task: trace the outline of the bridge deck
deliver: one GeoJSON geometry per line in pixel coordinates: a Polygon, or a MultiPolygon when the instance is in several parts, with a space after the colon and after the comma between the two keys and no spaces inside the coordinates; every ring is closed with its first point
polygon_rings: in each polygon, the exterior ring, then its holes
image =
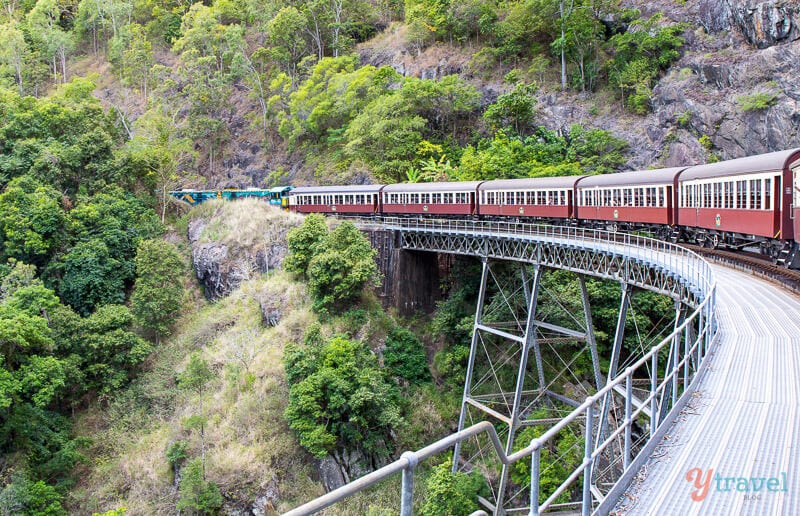
{"type": "Polygon", "coordinates": [[[778,287],[741,272],[714,265],[718,285],[717,300],[719,328],[718,341],[705,378],[696,397],[689,403],[615,509],[621,514],[754,514],[800,514],[800,379],[800,298],[778,287]],[[694,468],[700,468],[692,474],[700,485],[708,478],[709,489],[702,501],[693,501],[692,492],[703,493],[686,476],[694,468]],[[770,477],[778,478],[768,486],[766,482],[770,477]],[[724,480],[736,476],[736,481],[724,480]]]}

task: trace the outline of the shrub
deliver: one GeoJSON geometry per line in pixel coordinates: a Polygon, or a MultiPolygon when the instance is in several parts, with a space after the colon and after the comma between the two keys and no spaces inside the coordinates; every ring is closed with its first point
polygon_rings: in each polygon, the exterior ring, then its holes
{"type": "Polygon", "coordinates": [[[747,112],[767,109],[772,106],[777,102],[777,94],[773,92],[761,92],[753,94],[737,96],[736,101],[739,107],[743,112],[747,112]]]}
{"type": "Polygon", "coordinates": [[[218,485],[212,481],[207,481],[204,477],[202,461],[200,458],[195,458],[186,464],[182,471],[180,486],[180,498],[176,507],[180,512],[187,509],[195,511],[200,514],[214,514],[219,510],[223,503],[223,499],[218,485]]]}
{"type": "Polygon", "coordinates": [[[427,481],[428,497],[421,512],[429,516],[440,516],[460,514],[469,514],[479,509],[478,496],[486,487],[484,479],[476,470],[469,474],[460,472],[453,473],[450,468],[451,461],[446,461],[434,468],[433,472],[427,481]]]}
{"type": "Polygon", "coordinates": [[[384,353],[384,364],[392,376],[400,378],[412,384],[417,385],[429,381],[431,377],[422,343],[416,337],[413,333],[406,329],[398,327],[389,332],[386,342],[386,349],[384,353]]]}

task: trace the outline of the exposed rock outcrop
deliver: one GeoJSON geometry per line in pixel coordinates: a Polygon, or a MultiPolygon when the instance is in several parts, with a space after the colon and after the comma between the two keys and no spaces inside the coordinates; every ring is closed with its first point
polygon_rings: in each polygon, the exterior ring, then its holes
{"type": "Polygon", "coordinates": [[[742,33],[750,44],[758,48],[766,48],[782,42],[800,37],[800,24],[797,19],[800,14],[800,6],[796,1],[776,0],[761,1],[755,0],[725,0],[736,26],[742,33]]]}
{"type": "MultiPolygon", "coordinates": [[[[209,300],[217,300],[226,296],[238,287],[242,282],[280,267],[287,253],[286,234],[291,227],[300,224],[302,218],[269,206],[262,201],[245,199],[234,202],[220,202],[216,211],[207,217],[199,217],[191,221],[188,228],[188,237],[192,247],[192,259],[196,275],[204,287],[206,296],[209,300]]],[[[280,312],[266,306],[264,314],[266,324],[280,320],[280,312]]]]}

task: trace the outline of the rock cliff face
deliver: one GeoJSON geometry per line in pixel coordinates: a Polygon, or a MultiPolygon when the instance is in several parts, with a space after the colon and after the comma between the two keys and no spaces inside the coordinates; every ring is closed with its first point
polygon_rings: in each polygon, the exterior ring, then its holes
{"type": "MultiPolygon", "coordinates": [[[[689,24],[683,56],[655,86],[652,98],[652,113],[645,117],[631,115],[620,108],[618,99],[598,94],[581,95],[573,92],[542,91],[538,100],[538,121],[549,128],[565,132],[575,123],[606,129],[630,142],[629,169],[692,164],[718,159],[726,159],[800,146],[800,2],[784,0],[688,0],[684,2],[660,0],[644,3],[637,0],[623,0],[622,6],[640,9],[645,18],[657,13],[663,14],[665,22],[685,22],[689,24]],[[764,108],[744,107],[744,99],[755,94],[769,100],[764,108]]],[[[398,43],[403,34],[397,34],[392,43],[362,47],[364,63],[392,66],[402,74],[430,78],[455,73],[470,77],[469,59],[457,49],[446,45],[434,46],[420,52],[404,48],[398,43]]],[[[509,86],[478,80],[484,104],[489,104],[509,86]]]]}
{"type": "Polygon", "coordinates": [[[798,15],[800,15],[800,5],[793,1],[779,0],[760,1],[754,0],[727,0],[726,2],[734,23],[751,44],[758,48],[766,48],[782,42],[800,37],[800,26],[798,26],[798,15]]]}
{"type": "MultiPolygon", "coordinates": [[[[218,300],[236,289],[242,282],[280,267],[287,253],[286,234],[289,229],[301,223],[301,217],[283,212],[256,200],[240,200],[234,203],[219,202],[189,223],[188,238],[192,246],[192,257],[195,273],[204,287],[206,297],[211,300],[218,300]]],[[[265,322],[274,325],[280,317],[280,307],[271,306],[262,306],[265,322]]]]}

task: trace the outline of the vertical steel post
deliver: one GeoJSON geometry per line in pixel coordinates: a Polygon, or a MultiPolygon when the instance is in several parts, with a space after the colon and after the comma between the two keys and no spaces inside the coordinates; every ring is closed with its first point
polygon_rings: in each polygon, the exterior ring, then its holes
{"type": "Polygon", "coordinates": [[[584,470],[582,502],[582,516],[588,516],[591,514],[592,504],[591,498],[592,468],[592,452],[593,448],[592,444],[593,430],[593,403],[590,403],[586,410],[585,437],[584,470]]]}
{"type": "MultiPolygon", "coordinates": [[[[519,425],[522,393],[524,389],[524,383],[527,366],[528,356],[531,347],[535,348],[537,364],[539,371],[540,388],[544,388],[543,370],[541,364],[541,357],[536,336],[536,328],[535,319],[538,296],[541,278],[542,268],[537,264],[534,271],[533,286],[528,305],[524,339],[521,345],[521,351],[510,420],[509,430],[505,450],[506,455],[510,455],[513,451],[514,440],[516,431],[519,425]]],[[[511,464],[504,464],[502,470],[497,492],[496,506],[502,511],[505,494],[505,490],[510,472],[511,464]]]]}
{"type": "Polygon", "coordinates": [[[623,463],[624,470],[627,470],[630,464],[631,441],[632,439],[631,433],[632,419],[632,377],[633,371],[629,369],[626,373],[626,387],[625,410],[625,422],[623,463]]]}
{"type": "Polygon", "coordinates": [[[591,308],[586,287],[584,275],[578,275],[583,307],[585,316],[586,332],[586,337],[590,350],[594,372],[596,387],[599,391],[602,387],[602,375],[600,367],[599,357],[593,327],[591,308]]]}
{"type": "Polygon", "coordinates": [[[684,329],[684,351],[683,358],[684,362],[683,373],[683,392],[685,392],[688,386],[689,370],[689,357],[691,329],[692,322],[687,323],[684,329]]]}
{"type": "MultiPolygon", "coordinates": [[[[631,292],[632,288],[630,284],[622,283],[620,308],[613,346],[611,359],[606,384],[610,383],[616,376],[620,352],[624,337],[624,330],[627,318],[627,313],[630,302],[631,292]]],[[[597,447],[603,439],[607,429],[608,412],[610,411],[610,404],[613,394],[613,390],[609,390],[604,397],[603,404],[601,408],[600,423],[595,445],[597,447]]]]}
{"type": "MultiPolygon", "coordinates": [[[[474,323],[469,359],[462,398],[461,409],[458,425],[458,431],[463,430],[466,416],[466,411],[468,410],[467,401],[470,397],[471,393],[471,384],[477,349],[478,339],[480,338],[478,326],[481,322],[483,306],[485,298],[485,293],[489,271],[488,259],[484,258],[482,262],[482,273],[474,323]]],[[[461,445],[459,441],[454,448],[452,472],[457,472],[461,445]]]]}
{"type": "Polygon", "coordinates": [[[408,465],[402,470],[401,499],[401,508],[400,512],[401,516],[412,516],[413,510],[414,470],[418,463],[418,457],[414,452],[406,451],[400,457],[407,459],[408,465]]]}
{"type": "Polygon", "coordinates": [[[530,505],[529,516],[539,516],[540,467],[541,446],[537,439],[531,444],[535,444],[533,452],[531,456],[531,477],[530,500],[530,505]]]}
{"type": "Polygon", "coordinates": [[[651,439],[654,435],[658,423],[657,398],[657,389],[658,369],[657,371],[658,363],[658,353],[653,353],[651,360],[651,426],[651,439]]]}

